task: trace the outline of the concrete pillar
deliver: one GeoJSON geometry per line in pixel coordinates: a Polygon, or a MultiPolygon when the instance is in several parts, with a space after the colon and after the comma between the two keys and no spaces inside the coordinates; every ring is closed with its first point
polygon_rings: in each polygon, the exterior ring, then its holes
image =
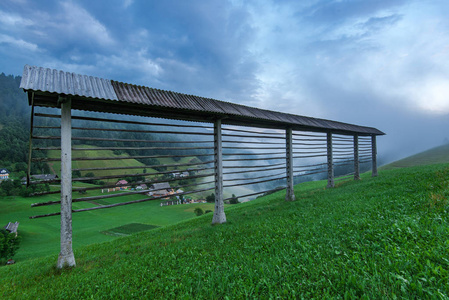
{"type": "Polygon", "coordinates": [[[293,201],[295,200],[294,189],[293,166],[293,149],[292,134],[292,130],[293,129],[289,128],[286,131],[286,171],[287,179],[286,197],[286,201],[293,201]]]}
{"type": "Polygon", "coordinates": [[[60,98],[59,100],[61,103],[61,251],[59,255],[57,266],[59,268],[68,267],[72,267],[76,265],[72,247],[72,169],[71,162],[72,164],[71,151],[71,100],[67,98],[60,98]]]}
{"type": "Polygon", "coordinates": [[[378,176],[377,165],[377,149],[376,136],[374,135],[373,134],[371,138],[372,146],[372,177],[374,177],[378,176]]]}
{"type": "Polygon", "coordinates": [[[327,133],[327,156],[328,176],[328,181],[327,188],[332,188],[335,186],[334,181],[334,175],[333,156],[332,137],[332,133],[327,133]]]}
{"type": "Polygon", "coordinates": [[[226,216],[224,212],[223,193],[223,171],[222,148],[222,139],[221,124],[221,120],[216,120],[214,124],[214,157],[215,179],[215,206],[212,224],[216,224],[217,223],[221,224],[226,222],[226,216]]]}
{"type": "Polygon", "coordinates": [[[360,180],[360,176],[359,157],[359,149],[358,134],[354,135],[354,180],[360,180]]]}

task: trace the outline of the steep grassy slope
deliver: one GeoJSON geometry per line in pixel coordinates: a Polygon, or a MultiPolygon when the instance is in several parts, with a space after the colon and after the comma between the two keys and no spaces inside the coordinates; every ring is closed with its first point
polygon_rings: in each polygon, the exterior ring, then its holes
{"type": "MultiPolygon", "coordinates": [[[[73,157],[74,159],[82,157],[93,158],[97,158],[101,157],[108,158],[116,158],[118,159],[102,160],[89,160],[73,161],[72,166],[73,169],[82,168],[127,167],[142,166],[142,169],[130,169],[108,170],[97,170],[91,171],[97,176],[117,175],[142,173],[144,168],[144,164],[134,159],[119,159],[130,156],[126,154],[115,155],[112,150],[91,150],[91,148],[98,148],[98,147],[87,145],[77,145],[76,148],[83,148],[84,150],[73,151],[73,157]]],[[[161,164],[166,164],[187,163],[196,158],[194,155],[190,157],[183,157],[177,162],[172,159],[174,158],[160,158],[159,160],[161,164]]],[[[60,162],[54,162],[49,164],[56,174],[60,175],[60,162]]],[[[52,150],[48,151],[48,158],[60,158],[60,151],[52,150]]],[[[146,173],[156,173],[157,171],[151,168],[146,168],[146,173]]],[[[186,169],[190,167],[184,166],[179,169],[186,169]]],[[[82,174],[83,175],[90,171],[83,171],[82,174]]],[[[169,170],[174,169],[172,166],[169,170]]]]}
{"type": "Polygon", "coordinates": [[[77,268],[61,270],[55,269],[56,255],[0,268],[0,295],[6,298],[68,298],[72,299],[91,298],[226,298],[363,298],[446,298],[449,293],[448,281],[449,259],[449,219],[448,215],[449,177],[449,164],[384,171],[376,179],[364,174],[361,181],[340,183],[335,189],[324,189],[325,182],[314,182],[296,186],[296,202],[284,202],[282,192],[226,210],[228,223],[212,227],[210,215],[108,242],[76,250],[77,268]]]}
{"type": "MultiPolygon", "coordinates": [[[[171,225],[181,221],[195,217],[194,210],[198,206],[205,210],[213,210],[213,204],[197,204],[160,207],[160,200],[141,203],[104,210],[95,210],[88,212],[73,214],[73,245],[76,250],[90,244],[114,240],[116,236],[101,233],[116,227],[134,223],[161,226],[171,225]]],[[[13,197],[7,197],[0,199],[0,225],[3,226],[9,222],[20,221],[19,231],[22,238],[21,247],[14,258],[18,261],[22,261],[34,258],[58,253],[60,249],[60,217],[56,216],[30,220],[29,216],[59,211],[59,205],[31,208],[29,204],[37,202],[55,201],[59,199],[59,195],[49,195],[44,197],[31,198],[13,197]]],[[[127,201],[143,198],[137,194],[136,196],[128,196],[124,199],[117,200],[111,199],[103,200],[102,204],[109,204],[115,201],[127,201]]],[[[73,208],[95,207],[94,203],[74,203],[73,208]]]]}
{"type": "MultiPolygon", "coordinates": [[[[116,167],[142,166],[142,169],[117,170],[99,171],[92,171],[96,176],[119,175],[127,173],[129,174],[142,173],[144,164],[141,163],[133,159],[120,159],[120,158],[130,156],[126,154],[116,155],[110,150],[101,150],[103,151],[90,150],[90,148],[97,148],[97,147],[86,145],[77,145],[76,148],[84,148],[84,150],[73,151],[73,158],[85,157],[94,158],[102,157],[111,158],[118,158],[115,160],[81,161],[73,161],[72,166],[73,169],[82,168],[93,168],[116,167]]],[[[54,162],[49,164],[56,174],[60,175],[60,162],[54,162]]],[[[48,158],[60,158],[60,151],[53,150],[48,153],[48,158]]],[[[147,173],[156,172],[154,169],[147,169],[147,173]]],[[[86,171],[81,174],[84,175],[87,171],[86,171]]]]}
{"type": "Polygon", "coordinates": [[[380,169],[385,170],[397,168],[401,168],[408,167],[424,165],[435,164],[449,163],[449,144],[444,144],[446,145],[439,146],[417,154],[397,161],[381,167],[380,169]]]}

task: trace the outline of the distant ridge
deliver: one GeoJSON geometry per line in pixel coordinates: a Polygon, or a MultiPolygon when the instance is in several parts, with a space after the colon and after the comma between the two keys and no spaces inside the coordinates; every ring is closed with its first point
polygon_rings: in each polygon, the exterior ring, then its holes
{"type": "Polygon", "coordinates": [[[435,164],[449,163],[449,144],[444,144],[446,145],[439,146],[425,151],[408,157],[394,162],[381,167],[380,169],[385,170],[399,168],[411,167],[415,166],[435,164]]]}

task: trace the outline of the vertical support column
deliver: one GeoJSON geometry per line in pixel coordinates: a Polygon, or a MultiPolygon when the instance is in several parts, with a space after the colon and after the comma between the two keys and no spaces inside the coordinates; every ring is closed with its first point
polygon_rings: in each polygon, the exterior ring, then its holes
{"type": "Polygon", "coordinates": [[[330,133],[327,133],[327,155],[328,175],[328,181],[327,188],[332,188],[335,186],[334,181],[334,176],[333,157],[332,137],[332,133],[328,132],[330,133]]]}
{"type": "Polygon", "coordinates": [[[354,136],[354,180],[360,180],[360,175],[359,158],[359,147],[358,136],[356,133],[354,136]]]}
{"type": "Polygon", "coordinates": [[[294,190],[293,169],[293,149],[292,134],[292,130],[293,129],[290,128],[286,129],[286,171],[287,179],[286,197],[286,201],[294,201],[295,199],[294,190]]]}
{"type": "Polygon", "coordinates": [[[72,182],[71,134],[71,100],[67,98],[60,98],[61,106],[61,251],[59,255],[57,266],[58,268],[62,268],[65,266],[71,267],[76,265],[72,247],[72,182]]]}
{"type": "Polygon", "coordinates": [[[222,139],[221,124],[221,120],[216,120],[214,124],[214,151],[215,185],[215,206],[212,224],[216,224],[217,223],[221,224],[226,222],[226,216],[224,212],[223,193],[223,172],[222,149],[222,139]]]}
{"type": "Polygon", "coordinates": [[[374,135],[373,134],[371,138],[372,148],[372,177],[374,177],[378,176],[377,165],[377,149],[376,136],[374,135]]]}

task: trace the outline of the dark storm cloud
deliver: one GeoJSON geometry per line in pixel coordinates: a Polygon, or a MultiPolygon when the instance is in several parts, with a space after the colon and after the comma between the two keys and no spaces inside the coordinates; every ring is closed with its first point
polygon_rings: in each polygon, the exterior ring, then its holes
{"type": "Polygon", "coordinates": [[[47,67],[224,100],[301,115],[312,116],[376,127],[389,134],[379,139],[379,152],[386,157],[398,157],[434,146],[442,142],[445,137],[444,131],[437,129],[448,125],[449,101],[449,36],[448,1],[364,0],[326,1],[322,0],[298,1],[289,0],[275,1],[271,0],[151,1],[115,0],[108,1],[4,0],[0,2],[0,57],[1,73],[20,75],[25,64],[47,67]]]}

